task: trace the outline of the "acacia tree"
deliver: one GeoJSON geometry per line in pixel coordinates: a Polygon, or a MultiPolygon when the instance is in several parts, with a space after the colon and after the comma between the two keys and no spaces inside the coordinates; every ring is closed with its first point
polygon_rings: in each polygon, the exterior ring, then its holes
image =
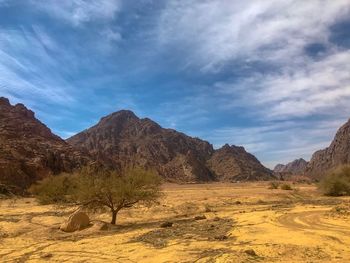
{"type": "Polygon", "coordinates": [[[161,195],[160,186],[161,188],[161,178],[153,172],[137,168],[131,169],[122,174],[116,172],[103,169],[98,170],[89,168],[83,168],[82,170],[70,176],[64,175],[54,177],[43,181],[37,186],[33,188],[33,192],[37,194],[38,198],[46,203],[57,203],[57,201],[77,204],[91,209],[108,208],[112,215],[111,224],[116,224],[117,214],[121,209],[131,207],[138,203],[149,205],[155,202],[161,195]],[[51,190],[58,187],[59,191],[51,190]],[[49,193],[46,189],[51,189],[49,193]],[[67,185],[67,179],[70,182],[67,185]],[[68,191],[61,191],[65,189],[68,191]]]}
{"type": "Polygon", "coordinates": [[[138,203],[149,205],[156,201],[161,195],[160,189],[161,181],[159,177],[153,172],[144,170],[140,168],[132,169],[121,175],[115,172],[110,172],[103,170],[98,172],[93,175],[88,171],[83,172],[78,180],[77,190],[74,194],[77,202],[92,208],[98,208],[102,206],[107,207],[110,211],[112,215],[111,225],[116,223],[117,214],[121,209],[131,207],[138,203]]]}

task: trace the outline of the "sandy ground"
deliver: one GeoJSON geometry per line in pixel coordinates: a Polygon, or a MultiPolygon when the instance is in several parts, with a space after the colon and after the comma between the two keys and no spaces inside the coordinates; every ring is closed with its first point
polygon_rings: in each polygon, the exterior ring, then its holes
{"type": "Polygon", "coordinates": [[[344,206],[349,208],[349,198],[326,198],[317,193],[315,186],[309,185],[296,185],[293,191],[268,189],[267,183],[251,183],[249,184],[214,184],[164,185],[164,197],[159,204],[150,208],[142,207],[135,207],[121,212],[118,217],[118,226],[102,231],[93,225],[97,220],[110,221],[110,214],[89,214],[92,220],[92,226],[79,232],[65,233],[59,230],[60,225],[69,215],[72,209],[38,205],[34,199],[19,199],[15,201],[0,201],[0,262],[161,262],[350,262],[350,216],[345,212],[335,208],[344,206]],[[175,223],[169,228],[161,228],[160,224],[166,221],[175,223]],[[206,215],[206,219],[194,220],[194,216],[206,215]]]}

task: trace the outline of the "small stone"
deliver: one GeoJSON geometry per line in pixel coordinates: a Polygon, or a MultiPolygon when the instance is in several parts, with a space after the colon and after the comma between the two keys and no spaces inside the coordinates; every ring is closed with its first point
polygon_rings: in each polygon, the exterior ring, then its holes
{"type": "Polygon", "coordinates": [[[163,222],[160,226],[160,227],[165,228],[172,227],[173,226],[173,222],[165,221],[167,222],[163,222]]]}
{"type": "Polygon", "coordinates": [[[42,258],[48,258],[46,259],[53,257],[53,254],[51,253],[45,253],[40,256],[42,258]]]}
{"type": "Polygon", "coordinates": [[[228,239],[228,236],[224,235],[217,235],[219,236],[215,236],[214,239],[222,241],[228,239]]]}
{"type": "Polygon", "coordinates": [[[204,215],[198,215],[200,216],[196,216],[195,215],[194,220],[202,220],[206,219],[206,216],[204,215]]]}
{"type": "Polygon", "coordinates": [[[256,252],[252,249],[248,249],[244,251],[247,255],[256,257],[257,256],[256,252]]]}

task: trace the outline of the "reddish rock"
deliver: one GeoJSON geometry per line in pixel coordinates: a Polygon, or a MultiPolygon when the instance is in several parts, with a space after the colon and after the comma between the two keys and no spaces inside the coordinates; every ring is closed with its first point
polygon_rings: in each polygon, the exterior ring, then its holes
{"type": "Polygon", "coordinates": [[[299,159],[297,159],[285,165],[281,164],[276,165],[273,171],[276,173],[282,173],[294,175],[303,175],[308,164],[308,162],[301,158],[299,159]]]}
{"type": "Polygon", "coordinates": [[[243,147],[227,146],[215,151],[210,143],[197,138],[193,138],[171,129],[165,129],[150,119],[140,119],[133,112],[124,110],[112,114],[102,118],[98,124],[68,139],[67,142],[74,146],[87,150],[98,158],[102,159],[106,162],[112,163],[114,167],[123,168],[133,166],[140,166],[154,169],[168,181],[181,182],[189,182],[219,180],[227,181],[242,180],[258,180],[271,179],[272,175],[271,171],[261,165],[261,163],[252,155],[246,152],[243,147]]]}
{"type": "Polygon", "coordinates": [[[51,132],[45,125],[35,118],[34,113],[26,108],[23,104],[19,104],[12,106],[6,98],[0,98],[0,182],[11,185],[16,186],[20,189],[24,189],[37,180],[49,175],[50,174],[56,174],[63,171],[70,171],[75,168],[88,162],[88,155],[76,150],[62,139],[51,132]]]}
{"type": "Polygon", "coordinates": [[[337,132],[334,138],[329,147],[325,148],[327,149],[320,150],[314,153],[306,169],[306,174],[309,175],[315,179],[320,179],[326,172],[339,166],[346,164],[350,164],[350,118],[337,132]]]}
{"type": "Polygon", "coordinates": [[[245,151],[244,147],[231,146],[227,144],[221,148],[215,151],[211,157],[208,161],[208,167],[216,174],[218,179],[222,181],[247,181],[264,180],[268,180],[273,179],[272,172],[261,164],[256,157],[249,153],[245,151]]]}

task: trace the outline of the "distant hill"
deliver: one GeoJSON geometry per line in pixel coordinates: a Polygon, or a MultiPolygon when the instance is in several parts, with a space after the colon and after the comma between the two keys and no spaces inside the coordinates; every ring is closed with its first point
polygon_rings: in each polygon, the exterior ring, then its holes
{"type": "Polygon", "coordinates": [[[308,162],[301,158],[299,159],[297,159],[285,165],[281,164],[276,165],[273,171],[276,173],[287,173],[295,175],[303,175],[307,166],[308,162]]]}
{"type": "Polygon", "coordinates": [[[23,104],[11,105],[8,99],[1,97],[0,100],[0,183],[4,183],[16,186],[23,189],[27,187],[35,181],[51,174],[56,174],[65,171],[70,171],[75,168],[86,164],[90,160],[88,154],[75,149],[59,137],[53,134],[45,125],[35,118],[34,113],[26,108],[23,104]]]}
{"type": "Polygon", "coordinates": [[[254,156],[246,152],[243,147],[230,146],[226,145],[222,149],[214,150],[211,144],[203,140],[191,137],[171,129],[165,129],[155,122],[147,118],[143,119],[138,118],[134,113],[130,111],[123,110],[109,115],[101,119],[99,123],[92,127],[68,139],[67,142],[75,147],[88,151],[93,155],[112,163],[118,168],[124,168],[130,166],[140,166],[154,169],[168,181],[181,182],[210,181],[217,180],[228,181],[265,180],[273,178],[271,171],[263,166],[254,156]]]}
{"type": "Polygon", "coordinates": [[[306,174],[307,174],[316,179],[320,178],[328,171],[338,166],[346,164],[350,164],[350,120],[348,120],[337,132],[334,138],[329,147],[322,150],[316,151],[313,155],[306,169],[306,174]]]}

